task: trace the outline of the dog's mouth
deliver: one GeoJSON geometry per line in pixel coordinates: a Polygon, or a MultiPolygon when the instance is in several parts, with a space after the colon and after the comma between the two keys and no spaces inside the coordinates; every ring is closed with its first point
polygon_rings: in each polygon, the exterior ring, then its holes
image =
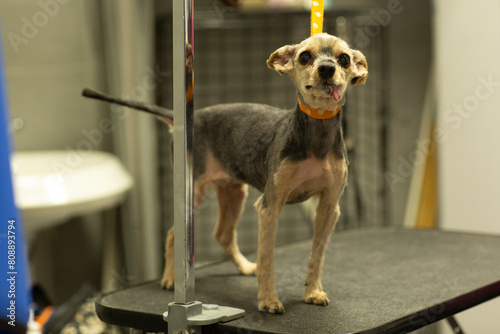
{"type": "Polygon", "coordinates": [[[341,91],[341,87],[337,85],[333,85],[332,90],[332,97],[333,97],[335,101],[339,101],[341,97],[342,93],[341,91]]]}
{"type": "MultiPolygon", "coordinates": [[[[342,87],[325,81],[318,89],[326,94],[323,95],[327,95],[332,97],[336,102],[340,100],[342,96],[342,87]]],[[[313,89],[313,85],[306,85],[305,88],[309,91],[313,89]]]]}

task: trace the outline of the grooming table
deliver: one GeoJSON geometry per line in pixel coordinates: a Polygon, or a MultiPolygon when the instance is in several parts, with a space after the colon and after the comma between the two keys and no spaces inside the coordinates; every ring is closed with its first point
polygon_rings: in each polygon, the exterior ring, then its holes
{"type": "MultiPolygon", "coordinates": [[[[305,241],[277,248],[275,255],[275,275],[278,294],[286,310],[286,315],[273,315],[257,311],[257,278],[239,275],[234,265],[228,261],[207,265],[196,270],[196,299],[204,303],[216,304],[246,309],[246,317],[228,322],[203,327],[203,333],[382,333],[405,333],[418,329],[484,302],[500,295],[500,237],[426,230],[413,230],[389,228],[371,228],[334,233],[327,252],[323,273],[323,285],[330,298],[330,305],[325,307],[305,304],[303,300],[304,282],[312,241],[305,241]]],[[[162,319],[168,303],[174,300],[174,292],[161,290],[159,280],[104,294],[96,303],[97,313],[102,320],[110,324],[155,332],[167,332],[167,325],[162,319]]],[[[249,256],[251,260],[255,261],[255,256],[249,256]]]]}

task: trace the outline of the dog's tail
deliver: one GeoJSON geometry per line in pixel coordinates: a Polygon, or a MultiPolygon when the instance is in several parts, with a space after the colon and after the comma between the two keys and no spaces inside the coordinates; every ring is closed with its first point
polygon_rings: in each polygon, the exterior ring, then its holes
{"type": "Polygon", "coordinates": [[[85,97],[96,99],[128,107],[150,113],[156,116],[162,121],[166,123],[171,126],[173,126],[173,111],[159,106],[150,104],[113,97],[104,94],[87,88],[82,91],[82,95],[85,97]]]}

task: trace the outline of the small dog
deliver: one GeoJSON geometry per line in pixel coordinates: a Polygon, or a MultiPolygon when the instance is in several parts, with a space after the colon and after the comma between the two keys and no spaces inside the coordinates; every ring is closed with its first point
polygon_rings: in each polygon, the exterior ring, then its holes
{"type": "MultiPolygon", "coordinates": [[[[347,159],[341,125],[342,107],[345,103],[345,94],[348,87],[365,83],[368,73],[366,58],[361,52],[350,48],[346,42],[334,36],[323,33],[308,38],[299,44],[283,46],[274,52],[267,61],[267,66],[281,74],[288,72],[297,90],[298,104],[294,110],[282,110],[267,105],[246,103],[218,105],[195,111],[193,152],[194,158],[194,207],[200,204],[208,188],[212,186],[216,189],[219,205],[219,215],[214,234],[228,257],[243,275],[257,275],[259,285],[258,298],[258,310],[273,313],[284,313],[285,309],[278,298],[274,278],[274,248],[279,216],[285,204],[302,202],[313,196],[319,196],[314,228],[313,244],[305,284],[305,303],[327,305],[329,300],[322,287],[321,278],[324,257],[328,241],[340,214],[339,201],[347,180],[347,159]],[[246,199],[248,184],[263,192],[255,204],[258,215],[258,255],[256,264],[249,261],[240,251],[237,244],[236,227],[246,199]]],[[[83,95],[95,97],[151,112],[172,126],[172,112],[160,107],[105,97],[87,90],[83,95]]],[[[166,264],[161,285],[170,290],[174,285],[174,233],[172,227],[168,232],[166,244],[166,264]]]]}

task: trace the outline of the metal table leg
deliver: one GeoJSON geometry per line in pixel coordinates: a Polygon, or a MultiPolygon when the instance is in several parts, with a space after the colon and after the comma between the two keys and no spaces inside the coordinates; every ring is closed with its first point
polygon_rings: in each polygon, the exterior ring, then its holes
{"type": "Polygon", "coordinates": [[[447,322],[448,322],[452,329],[453,333],[458,334],[465,334],[461,327],[457,321],[454,316],[449,316],[451,317],[446,318],[447,322]]]}

